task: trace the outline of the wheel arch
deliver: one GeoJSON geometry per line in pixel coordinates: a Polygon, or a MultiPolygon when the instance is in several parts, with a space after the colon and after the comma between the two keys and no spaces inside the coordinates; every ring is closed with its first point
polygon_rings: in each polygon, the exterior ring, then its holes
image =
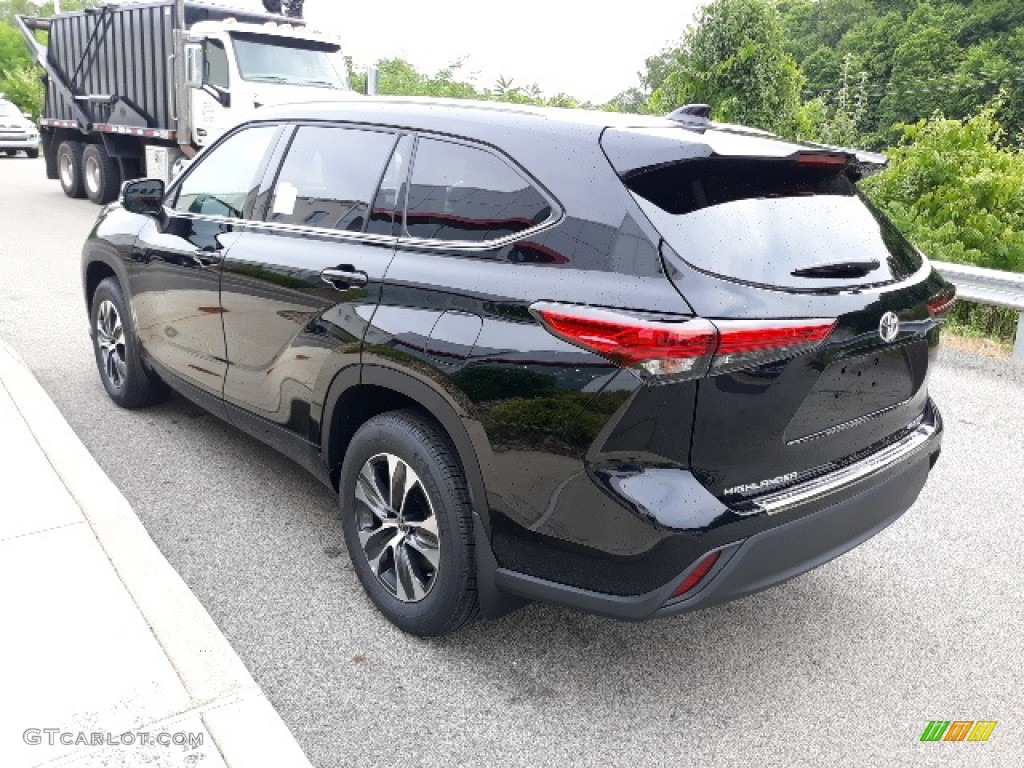
{"type": "Polygon", "coordinates": [[[384,412],[406,408],[418,410],[435,422],[452,444],[465,474],[473,510],[489,528],[488,506],[477,446],[457,406],[452,399],[420,379],[392,369],[373,365],[362,365],[343,369],[333,381],[324,404],[320,441],[322,456],[335,483],[347,447],[358,428],[370,418],[384,412]]]}
{"type": "Polygon", "coordinates": [[[114,277],[118,282],[125,297],[130,303],[131,299],[127,277],[119,260],[111,259],[98,252],[92,252],[85,255],[82,265],[82,281],[83,291],[87,312],[90,311],[93,297],[97,288],[102,281],[108,277],[114,277]]]}

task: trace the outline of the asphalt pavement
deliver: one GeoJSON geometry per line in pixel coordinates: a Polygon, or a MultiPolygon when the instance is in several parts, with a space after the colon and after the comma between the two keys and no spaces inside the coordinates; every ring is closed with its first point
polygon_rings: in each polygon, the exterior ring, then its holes
{"type": "Polygon", "coordinates": [[[1024,486],[1024,370],[1010,363],[943,351],[931,387],[947,424],[944,452],[919,501],[899,522],[856,550],[780,588],[720,608],[644,624],[624,624],[544,606],[532,606],[496,622],[479,623],[450,639],[427,641],[405,636],[382,619],[362,594],[345,552],[332,494],[295,464],[178,397],[148,411],[121,411],[106,398],[94,368],[80,287],[79,253],[98,208],[63,196],[57,183],[45,180],[42,161],[0,158],[0,335],[18,351],[88,449],[132,505],[157,546],[204,605],[315,766],[474,765],[550,766],[663,765],[859,766],[868,765],[1020,765],[1024,749],[1024,602],[1024,528],[1021,498],[1024,486]],[[921,743],[928,720],[998,720],[987,743],[921,743]]]}

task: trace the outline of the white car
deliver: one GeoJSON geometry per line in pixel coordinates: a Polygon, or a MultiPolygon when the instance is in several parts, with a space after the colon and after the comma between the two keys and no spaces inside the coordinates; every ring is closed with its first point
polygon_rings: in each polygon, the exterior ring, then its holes
{"type": "Polygon", "coordinates": [[[0,98],[0,152],[4,152],[9,156],[13,156],[19,151],[24,151],[28,157],[36,159],[39,155],[40,138],[38,128],[27,115],[22,113],[17,106],[6,100],[0,98]]]}

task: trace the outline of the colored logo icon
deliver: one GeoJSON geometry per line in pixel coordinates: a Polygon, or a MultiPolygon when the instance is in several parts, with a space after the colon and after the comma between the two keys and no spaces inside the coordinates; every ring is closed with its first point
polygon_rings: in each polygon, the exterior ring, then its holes
{"type": "Polygon", "coordinates": [[[988,740],[997,724],[997,721],[930,721],[921,736],[920,741],[926,741],[930,742],[941,741],[955,742],[968,741],[983,742],[988,740]]]}

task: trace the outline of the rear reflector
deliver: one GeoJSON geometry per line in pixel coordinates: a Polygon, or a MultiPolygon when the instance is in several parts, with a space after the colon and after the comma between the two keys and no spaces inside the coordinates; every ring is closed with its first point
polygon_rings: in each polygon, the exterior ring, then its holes
{"type": "Polygon", "coordinates": [[[945,316],[950,311],[956,300],[956,288],[951,286],[928,301],[927,305],[930,316],[939,318],[945,316]]]}
{"type": "Polygon", "coordinates": [[[693,590],[707,575],[714,566],[719,558],[721,552],[717,551],[705,556],[677,588],[672,595],[673,598],[681,596],[693,590]]]}
{"type": "Polygon", "coordinates": [[[674,320],[614,310],[537,301],[529,310],[551,333],[568,342],[601,355],[618,365],[638,369],[654,377],[695,378],[765,364],[806,352],[820,344],[834,329],[837,321],[830,319],[746,321],[742,320],[709,320],[697,317],[674,320]]]}

